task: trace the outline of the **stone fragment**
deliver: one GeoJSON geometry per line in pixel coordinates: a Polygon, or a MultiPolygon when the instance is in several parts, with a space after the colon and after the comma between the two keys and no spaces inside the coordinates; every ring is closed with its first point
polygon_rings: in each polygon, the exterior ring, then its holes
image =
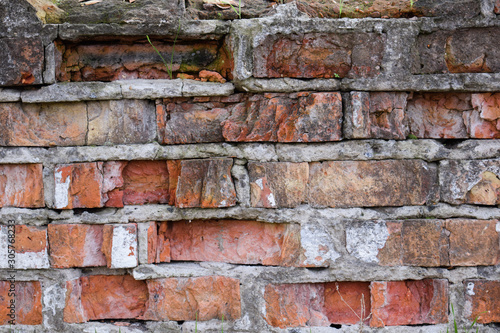
{"type": "Polygon", "coordinates": [[[103,207],[104,203],[102,194],[103,182],[103,162],[90,162],[88,163],[80,163],[60,165],[56,166],[54,171],[55,183],[55,208],[60,209],[87,208],[94,208],[103,207]]]}
{"type": "Polygon", "coordinates": [[[385,206],[422,205],[429,202],[437,202],[437,171],[435,166],[419,160],[384,160],[382,161],[335,161],[310,163],[307,201],[314,207],[362,207],[385,206]]]}
{"type": "Polygon", "coordinates": [[[44,207],[44,193],[42,169],[43,169],[42,164],[0,164],[0,207],[5,207],[9,206],[18,207],[31,208],[44,207]]]}
{"type": "Polygon", "coordinates": [[[68,146],[85,145],[85,141],[87,129],[87,113],[85,103],[56,103],[36,104],[2,103],[0,106],[0,117],[5,120],[0,125],[0,145],[7,146],[68,146]]]}
{"type": "Polygon", "coordinates": [[[105,225],[103,229],[103,237],[102,252],[106,258],[107,266],[109,268],[132,268],[138,265],[137,233],[137,224],[127,224],[125,225],[105,225]]]}
{"type": "Polygon", "coordinates": [[[427,280],[411,281],[371,282],[371,294],[372,316],[370,320],[370,326],[375,327],[428,324],[437,324],[448,323],[448,280],[428,279],[427,280]]]}
{"type": "Polygon", "coordinates": [[[48,224],[48,231],[51,266],[55,268],[87,267],[100,266],[106,266],[107,262],[106,258],[102,250],[103,244],[103,225],[69,224],[48,224]]]}
{"type": "Polygon", "coordinates": [[[496,41],[500,31],[500,27],[487,27],[485,28],[477,28],[446,30],[441,30],[426,34],[419,35],[417,39],[417,45],[418,51],[414,61],[413,72],[415,74],[467,73],[496,73],[500,71],[500,46],[496,41]]]}
{"type": "Polygon", "coordinates": [[[22,91],[21,100],[25,103],[48,103],[71,102],[75,102],[89,100],[114,100],[122,98],[122,92],[120,84],[116,83],[94,82],[80,82],[70,83],[67,82],[63,83],[58,83],[40,87],[39,89],[29,90],[22,91]]]}
{"type": "Polygon", "coordinates": [[[346,122],[344,130],[349,138],[356,139],[372,138],[389,139],[397,139],[401,140],[406,139],[408,133],[408,129],[406,113],[407,93],[370,92],[350,92],[350,103],[347,114],[345,116],[346,122]]]}
{"type": "Polygon", "coordinates": [[[225,83],[226,81],[219,73],[212,71],[203,70],[199,72],[199,75],[200,79],[204,82],[214,82],[225,83]]]}
{"type": "Polygon", "coordinates": [[[40,37],[22,38],[23,37],[5,38],[0,37],[0,58],[3,60],[0,66],[0,86],[11,86],[32,85],[43,84],[43,79],[42,75],[44,64],[44,48],[40,37]]]}
{"type": "Polygon", "coordinates": [[[11,283],[10,281],[0,281],[0,325],[10,325],[9,321],[15,320],[15,324],[20,325],[41,325],[43,320],[42,307],[42,291],[40,281],[15,281],[15,283],[11,283]],[[14,289],[15,297],[11,297],[14,289]],[[13,317],[10,316],[12,313],[13,317]]]}
{"type": "Polygon", "coordinates": [[[95,275],[91,276],[85,276],[78,279],[66,282],[66,298],[64,312],[64,321],[68,323],[80,323],[92,320],[115,319],[137,319],[143,315],[146,308],[145,306],[148,298],[148,290],[145,281],[136,281],[131,275],[95,275]]]}
{"type": "Polygon", "coordinates": [[[138,144],[152,142],[156,136],[154,106],[150,101],[138,100],[114,100],[112,101],[90,102],[87,104],[88,116],[88,124],[87,145],[94,145],[131,144],[138,144]]]}
{"type": "Polygon", "coordinates": [[[145,100],[147,99],[152,100],[161,98],[176,97],[181,97],[183,94],[182,90],[183,86],[183,81],[176,79],[172,80],[158,79],[153,79],[149,80],[145,79],[131,79],[127,80],[119,80],[115,82],[120,84],[123,98],[126,99],[145,100]]]}
{"type": "Polygon", "coordinates": [[[412,134],[420,138],[447,138],[456,139],[468,137],[466,126],[463,119],[465,112],[473,109],[471,102],[470,94],[464,93],[414,93],[412,98],[408,102],[407,110],[411,135],[412,134]]]}
{"type": "Polygon", "coordinates": [[[6,226],[0,226],[0,268],[35,269],[42,269],[50,267],[49,262],[47,240],[47,228],[23,225],[10,225],[6,226]],[[14,250],[15,252],[15,258],[11,257],[14,250]],[[14,263],[11,261],[8,259],[13,259],[14,263]]]}
{"type": "Polygon", "coordinates": [[[195,320],[204,321],[214,319],[223,319],[234,320],[241,317],[241,312],[240,289],[239,280],[232,278],[220,276],[205,276],[207,277],[189,278],[172,278],[152,280],[147,281],[147,290],[149,294],[149,298],[146,304],[146,312],[138,319],[147,320],[159,320],[163,321],[172,320],[195,320]]]}
{"type": "Polygon", "coordinates": [[[493,160],[449,160],[440,162],[440,175],[439,173],[441,200],[454,205],[467,203],[485,205],[496,205],[500,204],[500,160],[495,159],[493,160]]]}
{"type": "Polygon", "coordinates": [[[264,298],[266,304],[264,318],[269,325],[280,328],[293,327],[316,326],[329,326],[330,322],[325,312],[325,285],[319,284],[287,284],[275,285],[269,284],[265,287],[264,298]]]}
{"type": "Polygon", "coordinates": [[[274,208],[288,207],[289,208],[295,207],[307,201],[306,198],[306,189],[309,176],[309,165],[305,163],[271,162],[265,163],[255,163],[253,162],[248,164],[251,193],[251,204],[253,207],[274,208]]]}
{"type": "Polygon", "coordinates": [[[471,321],[477,320],[478,323],[483,324],[500,322],[500,281],[474,280],[464,280],[465,298],[464,313],[465,317],[471,321]]]}
{"type": "Polygon", "coordinates": [[[173,261],[209,261],[235,263],[239,264],[287,266],[298,266],[301,253],[300,226],[293,224],[283,224],[263,223],[255,221],[237,220],[193,220],[195,221],[162,222],[158,235],[165,247],[159,249],[159,258],[168,257],[173,261]]]}
{"type": "Polygon", "coordinates": [[[212,158],[214,159],[192,160],[182,160],[180,173],[176,188],[175,205],[180,208],[198,207],[207,208],[229,207],[236,205],[236,194],[233,182],[231,176],[232,159],[222,158],[212,158]]]}
{"type": "Polygon", "coordinates": [[[286,36],[275,34],[266,35],[255,48],[253,56],[254,65],[253,76],[257,78],[277,78],[281,77],[304,78],[341,78],[346,77],[350,78],[369,77],[377,76],[380,72],[380,67],[383,55],[385,35],[373,33],[350,33],[341,34],[311,33],[300,33],[286,36]]]}
{"type": "Polygon", "coordinates": [[[451,266],[478,266],[497,265],[500,261],[500,240],[499,233],[500,225],[498,220],[478,220],[454,219],[452,220],[446,220],[446,228],[450,234],[449,237],[449,256],[451,266]]]}

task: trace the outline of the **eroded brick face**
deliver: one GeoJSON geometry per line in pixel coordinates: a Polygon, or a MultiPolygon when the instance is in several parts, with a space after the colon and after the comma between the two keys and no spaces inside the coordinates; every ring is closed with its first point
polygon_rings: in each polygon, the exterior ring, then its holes
{"type": "Polygon", "coordinates": [[[371,282],[371,294],[372,316],[370,321],[370,325],[376,327],[407,325],[448,323],[448,280],[422,280],[419,281],[371,282]]]}
{"type": "Polygon", "coordinates": [[[439,31],[428,34],[422,34],[417,38],[418,56],[414,64],[414,74],[461,73],[495,73],[500,71],[500,48],[499,44],[495,42],[499,33],[499,27],[484,28],[460,29],[449,31],[439,31]]]}
{"type": "Polygon", "coordinates": [[[151,280],[147,281],[149,296],[146,306],[146,312],[138,319],[149,320],[198,320],[223,319],[234,320],[241,317],[241,308],[239,280],[233,278],[218,276],[206,276],[208,277],[188,278],[174,278],[151,280]]]}
{"type": "Polygon", "coordinates": [[[0,164],[0,207],[4,207],[8,206],[17,207],[35,208],[44,206],[44,193],[42,169],[42,164],[11,164],[13,165],[0,164]]]}
{"type": "Polygon", "coordinates": [[[494,322],[496,323],[500,322],[500,281],[472,280],[464,280],[465,304],[465,315],[471,322],[479,318],[476,322],[485,324],[494,322]]]}
{"type": "Polygon", "coordinates": [[[9,321],[15,319],[15,324],[26,325],[38,325],[42,324],[43,317],[42,312],[42,289],[39,281],[16,281],[14,285],[7,281],[0,281],[0,325],[9,325],[9,321]],[[10,308],[12,299],[14,299],[15,318],[9,316],[11,313],[10,308]],[[15,298],[10,297],[8,293],[15,293],[15,298]]]}
{"type": "Polygon", "coordinates": [[[0,86],[26,85],[43,84],[42,73],[44,65],[44,49],[41,38],[37,37],[27,38],[16,37],[14,38],[0,38],[0,58],[5,59],[0,66],[0,86]]]}
{"type": "Polygon", "coordinates": [[[0,226],[0,246],[2,249],[0,252],[0,267],[5,269],[14,267],[24,269],[36,269],[49,268],[48,246],[47,237],[47,228],[34,226],[22,225],[0,226]],[[14,258],[9,258],[9,249],[12,250],[12,245],[15,250],[15,255],[14,262],[8,260],[14,258]]]}
{"type": "Polygon", "coordinates": [[[380,72],[380,67],[383,55],[385,36],[374,33],[356,33],[334,34],[308,33],[285,36],[279,35],[269,35],[256,47],[253,55],[254,65],[253,76],[260,78],[277,78],[282,77],[305,78],[329,78],[344,77],[353,78],[377,76],[380,72]]]}
{"type": "MultiPolygon", "coordinates": [[[[127,41],[97,42],[85,44],[64,43],[60,41],[56,43],[58,51],[58,62],[60,66],[57,67],[56,77],[58,81],[110,81],[128,79],[170,79],[166,66],[145,38],[139,41],[131,40],[127,41]]],[[[202,43],[187,43],[177,42],[173,51],[173,41],[165,41],[151,36],[152,42],[165,59],[169,59],[172,52],[174,56],[171,71],[176,75],[182,73],[198,75],[200,71],[206,69],[220,73],[224,78],[231,78],[232,64],[231,57],[225,46],[220,46],[220,42],[206,40],[202,43]]]]}

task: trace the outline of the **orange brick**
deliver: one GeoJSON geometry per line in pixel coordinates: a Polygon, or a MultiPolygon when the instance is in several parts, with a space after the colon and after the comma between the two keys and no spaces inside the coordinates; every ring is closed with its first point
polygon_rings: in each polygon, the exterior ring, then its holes
{"type": "Polygon", "coordinates": [[[36,281],[30,281],[26,282],[22,281],[16,281],[13,286],[10,281],[0,281],[0,325],[9,325],[9,321],[13,319],[10,315],[11,311],[10,307],[12,298],[8,295],[12,292],[12,287],[15,291],[15,324],[26,325],[38,325],[42,324],[43,315],[42,314],[42,305],[41,301],[42,297],[42,291],[40,282],[36,281]]]}
{"type": "Polygon", "coordinates": [[[0,207],[11,206],[16,207],[31,208],[44,207],[44,192],[43,185],[42,164],[32,164],[10,165],[2,164],[0,167],[0,207]]]}

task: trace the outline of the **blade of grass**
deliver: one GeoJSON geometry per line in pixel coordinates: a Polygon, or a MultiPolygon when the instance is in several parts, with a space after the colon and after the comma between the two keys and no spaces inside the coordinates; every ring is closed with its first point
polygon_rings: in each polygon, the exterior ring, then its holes
{"type": "Polygon", "coordinates": [[[146,35],[147,40],[162,60],[167,70],[167,72],[171,80],[173,77],[173,62],[175,50],[175,47],[181,27],[181,22],[179,19],[179,23],[176,35],[174,41],[171,54],[170,65],[167,62],[163,57],[159,51],[153,44],[150,39],[148,35],[146,35]]]}
{"type": "Polygon", "coordinates": [[[223,329],[224,315],[222,315],[221,331],[221,333],[223,333],[223,329]]]}
{"type": "Polygon", "coordinates": [[[222,3],[228,4],[235,12],[238,16],[240,20],[241,18],[241,0],[239,0],[239,8],[238,6],[239,11],[237,10],[236,9],[232,4],[226,1],[222,1],[222,3]]]}

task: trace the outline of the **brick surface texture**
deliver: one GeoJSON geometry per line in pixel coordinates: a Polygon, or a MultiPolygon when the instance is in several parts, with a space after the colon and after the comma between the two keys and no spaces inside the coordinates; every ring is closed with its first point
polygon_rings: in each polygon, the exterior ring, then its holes
{"type": "Polygon", "coordinates": [[[237,0],[141,1],[0,0],[0,277],[0,332],[335,332],[444,332],[453,330],[453,320],[470,331],[492,333],[500,324],[500,0],[246,1],[240,5],[237,0]]]}

